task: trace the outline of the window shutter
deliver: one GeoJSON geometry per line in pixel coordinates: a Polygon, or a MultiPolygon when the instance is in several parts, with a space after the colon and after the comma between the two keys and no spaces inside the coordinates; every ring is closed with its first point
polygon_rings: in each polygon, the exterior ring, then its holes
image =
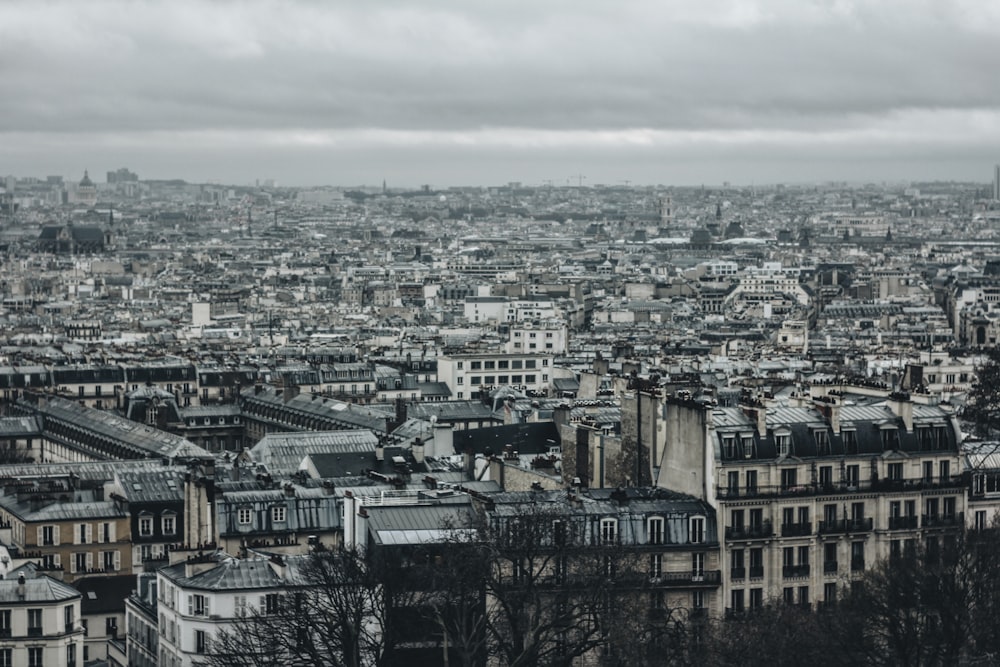
{"type": "Polygon", "coordinates": [[[109,540],[114,543],[117,539],[116,532],[116,522],[110,522],[109,527],[109,540]]]}
{"type": "Polygon", "coordinates": [[[92,524],[88,523],[89,524],[85,524],[86,528],[86,539],[87,543],[93,543],[93,535],[92,537],[93,528],[92,524]]]}
{"type": "Polygon", "coordinates": [[[114,562],[114,570],[118,572],[121,568],[121,552],[115,549],[113,558],[114,562]]]}
{"type": "Polygon", "coordinates": [[[187,612],[189,616],[193,614],[194,610],[193,601],[193,596],[188,594],[187,599],[187,607],[188,611],[187,612]]]}
{"type": "Polygon", "coordinates": [[[93,569],[93,553],[89,552],[86,555],[86,566],[88,571],[93,569]]]}
{"type": "Polygon", "coordinates": [[[54,545],[58,546],[60,543],[60,526],[56,524],[53,528],[53,537],[54,545]]]}
{"type": "Polygon", "coordinates": [[[37,539],[36,544],[39,546],[43,545],[43,526],[37,526],[37,539]]]}
{"type": "Polygon", "coordinates": [[[60,567],[61,565],[61,558],[60,554],[56,553],[58,554],[54,554],[53,561],[54,566],[56,567],[60,567]]]}
{"type": "Polygon", "coordinates": [[[207,594],[204,598],[204,615],[207,616],[211,615],[210,608],[210,598],[207,594]]]}

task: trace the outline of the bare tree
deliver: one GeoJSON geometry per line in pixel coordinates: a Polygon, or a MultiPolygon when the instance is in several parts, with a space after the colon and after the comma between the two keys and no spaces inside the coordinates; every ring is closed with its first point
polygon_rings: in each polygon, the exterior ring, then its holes
{"type": "Polygon", "coordinates": [[[267,611],[257,610],[231,624],[229,628],[218,633],[204,662],[207,667],[234,667],[241,665],[307,664],[325,667],[375,667],[386,663],[389,632],[387,590],[383,580],[386,573],[357,551],[342,549],[334,551],[320,551],[302,559],[289,559],[283,563],[289,568],[288,585],[275,608],[267,611]]]}

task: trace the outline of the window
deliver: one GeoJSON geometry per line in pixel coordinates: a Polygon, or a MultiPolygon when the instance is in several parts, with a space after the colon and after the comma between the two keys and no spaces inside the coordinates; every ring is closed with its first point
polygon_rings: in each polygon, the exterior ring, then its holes
{"type": "Polygon", "coordinates": [[[727,474],[727,486],[726,491],[727,495],[733,496],[738,495],[739,489],[739,471],[729,471],[727,474]]]}
{"type": "Polygon", "coordinates": [[[274,506],[271,510],[271,514],[272,522],[277,523],[282,523],[286,521],[286,506],[274,506]]]}
{"type": "Polygon", "coordinates": [[[689,542],[696,544],[703,543],[705,540],[705,517],[692,517],[689,522],[689,542]]]}
{"type": "Polygon", "coordinates": [[[781,486],[782,490],[789,490],[797,486],[797,469],[793,468],[788,468],[780,470],[781,482],[781,486]]]}
{"type": "Polygon", "coordinates": [[[482,367],[482,362],[480,361],[471,361],[470,366],[471,370],[480,370],[482,367]]]}
{"type": "Polygon", "coordinates": [[[746,489],[748,494],[753,494],[757,492],[757,470],[747,470],[746,473],[746,489]]]}
{"type": "Polygon", "coordinates": [[[741,436],[742,454],[745,459],[749,459],[755,457],[754,439],[750,436],[741,436]]]}
{"type": "Polygon", "coordinates": [[[819,469],[819,482],[821,487],[825,489],[830,489],[833,484],[833,466],[821,466],[819,469]]]}
{"type": "Polygon", "coordinates": [[[647,540],[648,544],[655,545],[663,544],[664,524],[664,519],[659,517],[649,518],[647,529],[648,538],[647,540]]]}
{"type": "Polygon", "coordinates": [[[857,435],[856,430],[852,429],[847,429],[840,431],[846,454],[857,454],[858,450],[857,435]]]}
{"type": "Polygon", "coordinates": [[[74,572],[86,572],[89,568],[90,554],[81,552],[74,554],[74,572]]]}
{"type": "Polygon", "coordinates": [[[8,638],[12,636],[11,615],[11,610],[7,609],[8,610],[0,610],[0,638],[8,638]]]}
{"type": "Polygon", "coordinates": [[[457,364],[457,368],[458,370],[462,370],[464,367],[464,362],[462,361],[458,361],[457,364]]]}
{"type": "Polygon", "coordinates": [[[615,544],[617,541],[617,519],[612,519],[602,519],[600,523],[601,537],[601,543],[606,545],[611,544],[615,544]]]}
{"type": "Polygon", "coordinates": [[[699,580],[704,577],[705,558],[705,554],[700,552],[692,553],[692,579],[699,580]]]}
{"type": "Polygon", "coordinates": [[[749,592],[749,605],[751,609],[760,609],[763,605],[763,588],[751,588],[749,592]]]}
{"type": "Polygon", "coordinates": [[[208,604],[205,595],[195,594],[188,596],[188,614],[195,616],[203,616],[207,615],[208,604]]]}
{"type": "Polygon", "coordinates": [[[903,480],[903,463],[889,463],[887,467],[888,480],[899,481],[903,480]]]}
{"type": "Polygon", "coordinates": [[[850,488],[856,488],[859,486],[860,474],[860,466],[856,464],[846,466],[845,471],[845,479],[846,485],[850,488]]]}
{"type": "Polygon", "coordinates": [[[947,482],[950,477],[950,462],[946,460],[939,462],[939,478],[941,482],[947,482]]]}
{"type": "Polygon", "coordinates": [[[176,531],[176,517],[172,514],[164,514],[161,519],[161,527],[163,535],[174,535],[176,531]]]}
{"type": "Polygon", "coordinates": [[[104,543],[109,543],[114,541],[114,524],[107,522],[103,522],[100,526],[100,541],[104,543]]]}
{"type": "Polygon", "coordinates": [[[139,517],[139,536],[151,536],[153,532],[152,529],[153,524],[152,517],[144,516],[139,517]]]}
{"type": "Polygon", "coordinates": [[[735,437],[731,435],[726,435],[722,437],[723,449],[723,458],[730,459],[736,458],[735,437]]]}
{"type": "Polygon", "coordinates": [[[791,443],[790,434],[786,433],[775,434],[775,440],[777,455],[780,457],[784,457],[790,455],[790,447],[791,443]]]}
{"type": "Polygon", "coordinates": [[[262,598],[262,611],[266,614],[276,614],[279,610],[279,595],[275,593],[263,595],[262,598]]]}
{"type": "Polygon", "coordinates": [[[523,377],[525,377],[524,382],[527,384],[532,384],[536,382],[536,375],[534,374],[528,374],[523,377]]]}
{"type": "Polygon", "coordinates": [[[28,653],[28,667],[44,667],[44,653],[42,647],[30,647],[27,649],[28,653]]]}
{"type": "Polygon", "coordinates": [[[856,541],[851,543],[851,571],[862,571],[865,569],[864,554],[864,541],[856,541]]]}
{"type": "Polygon", "coordinates": [[[537,363],[535,359],[528,359],[524,362],[526,370],[527,369],[534,369],[537,367],[537,363]]]}
{"type": "Polygon", "coordinates": [[[494,370],[496,366],[495,365],[495,361],[486,361],[484,365],[484,369],[487,370],[494,370]]]}
{"type": "Polygon", "coordinates": [[[764,569],[763,562],[763,548],[751,548],[749,551],[749,566],[750,570],[749,575],[752,578],[762,578],[764,569]]]}
{"type": "Polygon", "coordinates": [[[28,609],[27,613],[28,621],[28,637],[38,637],[42,636],[42,609],[39,609],[28,609]]]}
{"type": "Polygon", "coordinates": [[[691,605],[693,609],[704,609],[704,591],[692,591],[692,601],[691,605]]]}
{"type": "Polygon", "coordinates": [[[896,427],[890,428],[882,428],[880,431],[882,446],[883,450],[893,450],[898,448],[898,433],[896,427]]]}
{"type": "Polygon", "coordinates": [[[495,384],[495,376],[491,375],[486,375],[488,376],[484,376],[484,384],[491,386],[495,384]]]}
{"type": "Polygon", "coordinates": [[[11,648],[2,648],[0,651],[0,667],[13,667],[12,655],[13,649],[11,648]]]}
{"type": "Polygon", "coordinates": [[[733,590],[731,593],[731,610],[736,613],[743,612],[745,607],[744,600],[744,590],[733,590]]]}
{"type": "Polygon", "coordinates": [[[42,527],[42,537],[41,544],[47,546],[58,545],[56,537],[56,527],[49,525],[42,527]]]}
{"type": "Polygon", "coordinates": [[[655,580],[662,576],[662,561],[663,555],[658,553],[650,554],[649,576],[655,580]]]}
{"type": "Polygon", "coordinates": [[[744,554],[744,549],[735,549],[731,551],[730,560],[731,578],[736,579],[744,579],[746,575],[745,569],[744,554]]]}
{"type": "Polygon", "coordinates": [[[252,513],[251,508],[247,507],[242,507],[238,509],[238,523],[241,525],[247,525],[251,524],[252,518],[252,513]]]}
{"type": "Polygon", "coordinates": [[[207,653],[207,642],[206,633],[202,630],[195,630],[195,653],[199,654],[203,654],[207,653]]]}
{"type": "Polygon", "coordinates": [[[92,528],[90,524],[84,523],[82,524],[78,524],[77,528],[78,536],[78,544],[86,544],[92,542],[92,528]]]}
{"type": "Polygon", "coordinates": [[[107,616],[105,624],[105,633],[109,636],[113,637],[117,636],[118,629],[117,626],[117,618],[114,616],[107,616]]]}
{"type": "Polygon", "coordinates": [[[826,430],[814,430],[813,435],[817,450],[817,455],[828,455],[830,452],[828,434],[826,430]]]}
{"type": "Polygon", "coordinates": [[[106,571],[116,571],[120,569],[120,552],[116,551],[106,551],[102,553],[102,559],[103,569],[106,571]]]}
{"type": "Polygon", "coordinates": [[[471,376],[470,381],[471,384],[476,385],[481,385],[482,383],[482,377],[480,376],[471,376]]]}

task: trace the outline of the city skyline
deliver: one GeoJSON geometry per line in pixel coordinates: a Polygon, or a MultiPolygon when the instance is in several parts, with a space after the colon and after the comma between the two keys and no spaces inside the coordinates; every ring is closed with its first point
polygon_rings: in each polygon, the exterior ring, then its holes
{"type": "Polygon", "coordinates": [[[7,80],[0,170],[20,174],[101,174],[125,164],[145,177],[245,183],[268,177],[291,186],[364,183],[473,185],[514,181],[538,184],[675,184],[846,181],[983,180],[1000,155],[1000,100],[987,54],[1000,29],[1000,9],[969,2],[935,3],[806,2],[622,3],[505,3],[502,9],[441,1],[420,4],[386,3],[376,8],[318,4],[155,2],[125,6],[120,3],[13,3],[0,8],[0,57],[7,80]]]}

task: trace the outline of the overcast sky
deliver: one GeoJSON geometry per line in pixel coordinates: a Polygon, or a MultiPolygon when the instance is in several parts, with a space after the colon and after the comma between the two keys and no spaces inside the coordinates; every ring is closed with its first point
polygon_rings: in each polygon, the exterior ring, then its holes
{"type": "Polygon", "coordinates": [[[72,2],[0,2],[0,174],[80,176],[86,167],[100,181],[107,170],[125,165],[143,177],[245,183],[272,177],[287,185],[331,184],[448,185],[523,182],[643,183],[688,184],[801,182],[819,180],[989,179],[1000,154],[1000,2],[977,0],[483,0],[380,0],[376,2],[72,2]]]}

